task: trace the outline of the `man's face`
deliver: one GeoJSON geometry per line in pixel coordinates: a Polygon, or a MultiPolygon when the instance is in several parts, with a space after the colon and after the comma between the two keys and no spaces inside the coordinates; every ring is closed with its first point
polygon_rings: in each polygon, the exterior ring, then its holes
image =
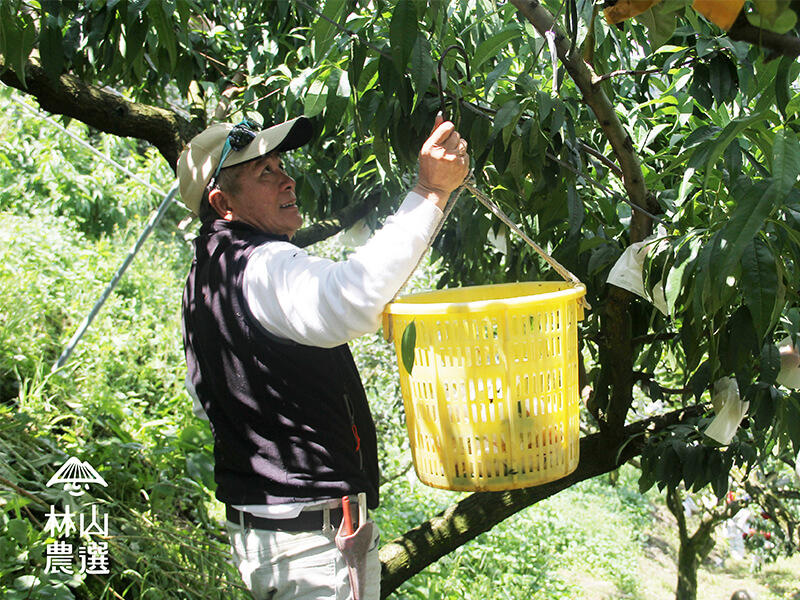
{"type": "Polygon", "coordinates": [[[295,182],[285,171],[282,159],[278,153],[272,153],[266,156],[243,165],[239,168],[238,179],[238,189],[235,193],[227,192],[230,215],[224,218],[246,222],[263,232],[291,237],[302,226],[303,220],[296,205],[295,182]]]}

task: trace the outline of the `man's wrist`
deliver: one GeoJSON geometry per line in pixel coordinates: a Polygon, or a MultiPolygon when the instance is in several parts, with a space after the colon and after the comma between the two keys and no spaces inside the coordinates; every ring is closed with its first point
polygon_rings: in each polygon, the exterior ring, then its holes
{"type": "Polygon", "coordinates": [[[431,188],[423,184],[418,182],[415,186],[412,191],[429,201],[435,203],[440,209],[444,209],[451,193],[447,191],[431,188]]]}

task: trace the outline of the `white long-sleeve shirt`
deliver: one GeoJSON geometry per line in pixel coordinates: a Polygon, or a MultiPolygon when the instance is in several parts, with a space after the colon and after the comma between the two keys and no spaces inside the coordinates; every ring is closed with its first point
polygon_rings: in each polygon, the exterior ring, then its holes
{"type": "Polygon", "coordinates": [[[302,344],[328,348],[337,346],[378,329],[383,311],[415,268],[424,253],[443,212],[433,203],[411,191],[398,209],[373,236],[368,242],[342,262],[310,256],[303,250],[287,242],[272,242],[261,246],[252,252],[244,273],[244,295],[252,314],[270,334],[302,344]]]}

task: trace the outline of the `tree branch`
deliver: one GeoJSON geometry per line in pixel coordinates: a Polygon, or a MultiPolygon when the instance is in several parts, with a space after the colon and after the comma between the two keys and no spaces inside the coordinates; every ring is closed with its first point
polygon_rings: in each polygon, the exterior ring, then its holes
{"type": "MultiPolygon", "coordinates": [[[[53,82],[36,62],[29,61],[26,68],[26,85],[22,83],[17,74],[9,68],[0,75],[0,81],[7,85],[18,89],[34,97],[42,108],[48,112],[74,118],[101,131],[118,136],[142,139],[154,145],[174,170],[185,140],[190,139],[197,131],[196,127],[172,111],[128,100],[112,90],[89,85],[71,74],[62,74],[57,82],[53,82]]],[[[2,56],[0,58],[0,72],[5,66],[2,56]]]]}
{"type": "Polygon", "coordinates": [[[786,34],[780,34],[751,25],[742,11],[733,25],[727,33],[732,40],[741,41],[770,50],[774,53],[773,58],[780,56],[800,57],[800,38],[786,34]]]}
{"type": "Polygon", "coordinates": [[[378,205],[381,193],[375,192],[358,201],[353,202],[345,207],[330,218],[313,224],[298,231],[292,241],[299,247],[305,247],[331,237],[341,231],[350,228],[378,205]]]}
{"type": "MultiPolygon", "coordinates": [[[[613,105],[601,88],[601,82],[590,66],[581,57],[577,51],[570,52],[570,40],[557,24],[552,14],[536,0],[511,0],[512,3],[543,37],[548,30],[554,32],[558,57],[580,90],[584,99],[594,113],[616,156],[623,173],[623,182],[632,204],[654,213],[649,206],[649,197],[645,184],[640,162],[634,149],[632,140],[624,128],[617,115],[613,105]]],[[[631,228],[631,242],[639,242],[650,234],[652,223],[648,217],[634,210],[631,228]]]]}
{"type": "MultiPolygon", "coordinates": [[[[183,118],[172,111],[145,104],[130,101],[110,89],[91,86],[71,74],[63,74],[55,85],[40,66],[31,60],[26,67],[26,87],[12,70],[8,69],[0,77],[0,82],[20,90],[36,99],[41,108],[53,114],[64,115],[78,120],[108,134],[145,140],[155,146],[174,170],[179,156],[186,142],[199,132],[198,125],[183,118]]],[[[351,226],[377,206],[380,194],[371,194],[361,200],[350,204],[328,220],[322,221],[298,231],[295,240],[299,246],[304,247],[325,239],[351,226]]],[[[0,71],[5,64],[0,56],[0,71]]]]}
{"type": "MultiPolygon", "coordinates": [[[[663,68],[651,68],[653,69],[633,70],[627,70],[623,69],[610,72],[599,76],[595,75],[594,80],[595,84],[620,76],[633,75],[645,75],[661,73],[663,72],[663,68]]],[[[696,57],[692,57],[679,64],[670,68],[678,68],[686,66],[693,63],[698,60],[696,57]]]]}
{"type": "Polygon", "coordinates": [[[581,439],[580,448],[581,458],[577,469],[565,478],[539,486],[510,491],[473,493],[438,515],[383,546],[380,551],[380,559],[383,567],[381,597],[386,598],[401,584],[437,560],[516,513],[577,483],[612,471],[641,453],[646,437],[702,413],[703,406],[694,406],[689,408],[634,423],[625,428],[620,442],[609,444],[609,438],[600,434],[592,434],[581,439]]]}
{"type": "MultiPolygon", "coordinates": [[[[602,82],[593,70],[571,46],[570,40],[558,26],[552,14],[536,0],[511,0],[512,3],[543,37],[549,32],[554,34],[558,57],[581,92],[584,100],[594,113],[616,157],[622,171],[622,181],[633,209],[630,230],[630,242],[643,241],[652,231],[653,221],[648,212],[657,212],[657,206],[651,208],[651,197],[646,188],[639,158],[636,153],[631,138],[625,130],[610,100],[602,88],[602,82]]],[[[600,423],[605,434],[618,435],[622,431],[627,413],[633,401],[633,347],[631,343],[629,305],[633,294],[611,285],[601,324],[603,335],[609,342],[602,362],[608,373],[612,393],[606,420],[600,423]]]]}
{"type": "Polygon", "coordinates": [[[622,178],[623,174],[621,169],[616,164],[603,154],[597,150],[579,141],[579,148],[585,152],[593,156],[601,162],[618,177],[622,178]]]}

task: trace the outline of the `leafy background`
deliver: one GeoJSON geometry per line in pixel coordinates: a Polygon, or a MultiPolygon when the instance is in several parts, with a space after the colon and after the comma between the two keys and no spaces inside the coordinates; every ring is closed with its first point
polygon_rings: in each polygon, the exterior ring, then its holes
{"type": "MultiPolygon", "coordinates": [[[[3,93],[2,141],[0,145],[3,220],[0,229],[0,371],[2,375],[0,493],[0,596],[7,598],[186,598],[247,597],[229,560],[221,522],[223,509],[213,498],[211,439],[206,427],[192,415],[185,391],[178,306],[191,251],[179,226],[185,211],[176,205],[119,284],[62,373],[49,372],[64,345],[108,281],[160,199],[106,165],[56,129],[29,114],[3,93]],[[87,577],[45,573],[45,516],[51,504],[61,507],[66,495],[45,483],[70,454],[93,464],[109,483],[108,489],[92,488],[92,498],[109,515],[112,575],[87,577]],[[110,233],[82,220],[86,200],[93,197],[97,212],[119,216],[110,233]]],[[[401,587],[395,596],[411,598],[600,598],[594,589],[631,598],[668,598],[674,585],[675,529],[658,494],[638,492],[635,469],[625,469],[618,479],[589,482],[525,511],[459,549],[401,587]],[[643,563],[653,570],[653,548],[665,547],[663,575],[646,583],[640,576],[643,563]]],[[[404,427],[394,351],[378,333],[352,342],[378,425],[384,478],[381,510],[375,514],[385,539],[392,539],[462,495],[421,487],[413,474],[404,427]]],[[[780,561],[753,576],[747,559],[704,585],[715,592],[745,585],[764,591],[764,599],[788,597],[797,565],[780,561]]],[[[107,138],[73,123],[68,127],[154,185],[167,188],[172,174],[128,142],[107,138]]],[[[411,280],[407,291],[430,289],[442,270],[437,261],[411,280]]],[[[332,239],[314,249],[321,254],[343,259],[348,249],[332,239]]],[[[771,558],[753,545],[753,557],[771,558]]]]}

